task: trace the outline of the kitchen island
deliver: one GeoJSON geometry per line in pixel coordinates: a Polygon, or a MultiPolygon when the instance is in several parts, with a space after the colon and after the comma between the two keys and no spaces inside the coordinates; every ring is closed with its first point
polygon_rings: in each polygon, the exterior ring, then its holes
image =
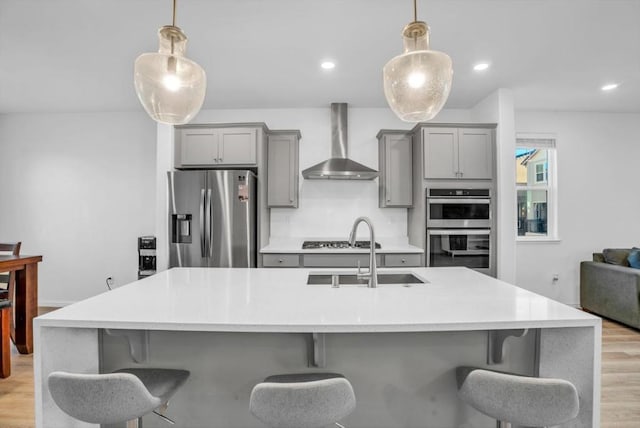
{"type": "MultiPolygon", "coordinates": [[[[351,428],[495,426],[492,421],[459,401],[456,396],[455,366],[471,365],[528,375],[564,378],[574,383],[579,391],[581,408],[577,419],[563,426],[599,427],[601,319],[466,268],[404,268],[427,282],[419,285],[382,285],[374,290],[361,286],[307,285],[308,269],[239,269],[175,268],[39,317],[35,321],[36,427],[71,427],[92,426],[71,420],[54,405],[45,384],[49,372],[59,370],[88,373],[109,372],[122,367],[142,366],[190,369],[192,376],[173,399],[167,414],[183,427],[261,427],[248,411],[248,397],[253,386],[269,375],[288,372],[327,371],[343,373],[353,384],[357,399],[357,408],[344,422],[351,428]]],[[[145,417],[145,427],[163,426],[164,422],[153,415],[145,417]]]]}

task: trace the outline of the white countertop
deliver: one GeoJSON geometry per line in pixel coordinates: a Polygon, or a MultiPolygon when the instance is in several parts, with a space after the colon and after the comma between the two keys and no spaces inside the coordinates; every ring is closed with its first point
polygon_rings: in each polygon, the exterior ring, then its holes
{"type": "MultiPolygon", "coordinates": [[[[349,253],[369,253],[369,249],[302,249],[302,245],[304,241],[346,241],[348,237],[326,238],[305,238],[293,237],[287,238],[279,237],[277,238],[271,237],[268,245],[260,249],[260,253],[277,253],[281,254],[288,253],[302,254],[312,253],[316,254],[349,253]]],[[[425,249],[408,244],[407,238],[401,239],[384,237],[380,237],[375,240],[381,245],[381,249],[376,249],[376,253],[380,254],[391,253],[410,253],[423,254],[425,249]]],[[[358,238],[357,241],[368,240],[368,238],[358,238]]]]}
{"type": "Polygon", "coordinates": [[[372,332],[449,331],[524,328],[593,326],[601,322],[598,318],[555,301],[465,268],[439,268],[382,269],[378,271],[410,271],[427,280],[429,284],[406,287],[394,285],[371,289],[361,286],[342,286],[336,290],[328,286],[306,285],[309,269],[174,268],[36,318],[35,326],[50,326],[160,330],[254,332],[372,332]]]}

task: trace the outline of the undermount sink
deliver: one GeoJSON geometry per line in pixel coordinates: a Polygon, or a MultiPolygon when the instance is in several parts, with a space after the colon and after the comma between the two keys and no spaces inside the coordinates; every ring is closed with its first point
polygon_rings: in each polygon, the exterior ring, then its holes
{"type": "MultiPolygon", "coordinates": [[[[356,273],[340,272],[319,272],[315,273],[311,272],[308,276],[307,285],[327,285],[331,286],[333,276],[338,276],[338,282],[339,286],[348,285],[365,286],[369,283],[367,279],[358,279],[356,273]]],[[[378,286],[387,285],[399,285],[407,287],[429,283],[429,282],[409,272],[404,272],[400,273],[377,273],[378,286]]]]}

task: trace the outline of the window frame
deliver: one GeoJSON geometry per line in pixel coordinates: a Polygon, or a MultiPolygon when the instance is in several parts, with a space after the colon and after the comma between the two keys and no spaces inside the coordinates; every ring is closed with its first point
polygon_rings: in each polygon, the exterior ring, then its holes
{"type": "Polygon", "coordinates": [[[525,191],[546,190],[547,194],[547,202],[546,212],[547,230],[545,235],[518,235],[518,226],[516,221],[516,227],[515,234],[517,242],[559,241],[558,226],[558,186],[557,139],[555,134],[529,133],[516,133],[516,137],[515,150],[524,148],[546,150],[547,154],[546,162],[542,162],[536,165],[533,177],[535,181],[533,184],[519,184],[517,181],[517,173],[514,179],[516,198],[516,218],[519,219],[518,195],[520,191],[525,191]],[[542,181],[538,181],[538,165],[542,165],[542,181]]]}

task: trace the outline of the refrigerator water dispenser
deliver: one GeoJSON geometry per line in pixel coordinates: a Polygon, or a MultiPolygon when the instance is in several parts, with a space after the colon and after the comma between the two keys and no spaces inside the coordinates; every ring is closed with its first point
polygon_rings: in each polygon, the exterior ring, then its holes
{"type": "Polygon", "coordinates": [[[192,243],[191,224],[192,218],[192,214],[172,214],[172,243],[192,243]]]}

